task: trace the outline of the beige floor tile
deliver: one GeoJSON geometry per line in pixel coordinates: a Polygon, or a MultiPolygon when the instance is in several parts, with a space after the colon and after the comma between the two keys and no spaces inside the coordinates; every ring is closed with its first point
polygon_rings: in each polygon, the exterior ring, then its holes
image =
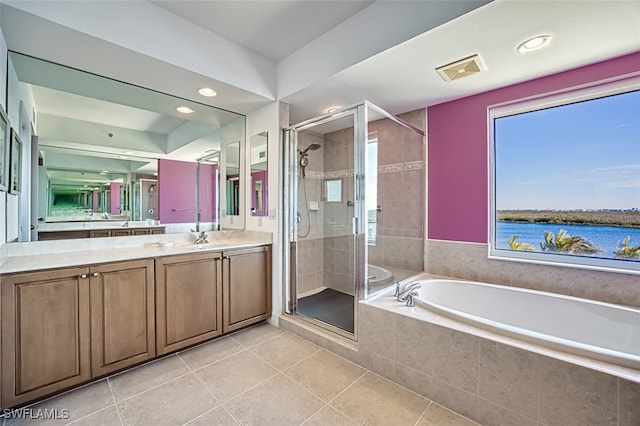
{"type": "Polygon", "coordinates": [[[118,411],[115,405],[104,409],[81,419],[77,421],[70,423],[70,426],[122,426],[122,422],[119,415],[118,411]]]}
{"type": "Polygon", "coordinates": [[[343,414],[358,423],[376,425],[415,425],[429,403],[429,401],[381,377],[369,372],[334,400],[331,405],[343,414]]]}
{"type": "Polygon", "coordinates": [[[286,331],[267,323],[266,323],[249,328],[232,335],[230,337],[245,347],[250,347],[277,336],[285,332],[286,331]]]}
{"type": "Polygon", "coordinates": [[[226,337],[215,340],[179,353],[179,357],[192,369],[197,369],[222,359],[228,356],[241,351],[244,349],[241,345],[231,338],[226,337]]]}
{"type": "Polygon", "coordinates": [[[289,333],[285,333],[257,345],[253,346],[250,350],[268,363],[281,370],[287,368],[297,362],[318,351],[318,347],[307,341],[289,333]]]}
{"type": "Polygon", "coordinates": [[[38,425],[42,424],[51,425],[62,425],[79,419],[92,413],[114,404],[113,396],[106,380],[102,380],[97,382],[41,402],[22,410],[18,410],[12,414],[19,417],[6,418],[5,425],[38,425]],[[48,410],[48,413],[54,415],[57,419],[47,419],[39,418],[38,410],[48,410]]]}
{"type": "Polygon", "coordinates": [[[225,406],[230,412],[241,424],[260,425],[272,425],[276,426],[287,425],[299,425],[323,407],[324,403],[319,399],[303,388],[281,374],[274,377],[225,404],[225,406]]]}
{"type": "Polygon", "coordinates": [[[336,410],[330,406],[326,406],[303,424],[305,426],[329,426],[327,425],[336,426],[358,426],[358,424],[341,414],[336,410]]]}
{"type": "Polygon", "coordinates": [[[109,378],[116,401],[121,401],[136,394],[190,372],[184,364],[177,356],[173,355],[125,372],[109,378]]]}
{"type": "Polygon", "coordinates": [[[137,395],[118,404],[124,425],[136,425],[171,426],[180,425],[197,417],[218,405],[218,404],[196,377],[191,373],[137,395]]]}
{"type": "Polygon", "coordinates": [[[228,401],[239,394],[273,376],[278,371],[259,358],[250,352],[245,350],[224,359],[220,361],[195,371],[195,373],[207,386],[214,395],[222,402],[228,401]]]}
{"type": "Polygon", "coordinates": [[[325,350],[321,350],[284,371],[284,374],[316,395],[328,403],[367,371],[366,370],[352,363],[332,354],[325,350]]]}
{"type": "Polygon", "coordinates": [[[456,413],[444,408],[436,403],[431,403],[427,410],[415,426],[478,426],[478,424],[456,413]]]}
{"type": "Polygon", "coordinates": [[[220,406],[191,421],[184,426],[237,426],[238,422],[230,415],[224,407],[220,406]]]}

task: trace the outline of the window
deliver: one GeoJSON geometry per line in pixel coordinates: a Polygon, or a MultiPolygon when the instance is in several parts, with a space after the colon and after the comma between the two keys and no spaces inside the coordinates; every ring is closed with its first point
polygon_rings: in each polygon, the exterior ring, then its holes
{"type": "Polygon", "coordinates": [[[378,169],[378,147],[377,132],[369,135],[367,143],[366,160],[366,180],[365,193],[367,216],[367,240],[369,245],[375,245],[377,233],[377,191],[378,169]]]}
{"type": "Polygon", "coordinates": [[[490,126],[492,210],[490,228],[490,257],[544,263],[553,263],[586,268],[624,270],[640,274],[640,77],[509,105],[489,107],[490,126]]]}

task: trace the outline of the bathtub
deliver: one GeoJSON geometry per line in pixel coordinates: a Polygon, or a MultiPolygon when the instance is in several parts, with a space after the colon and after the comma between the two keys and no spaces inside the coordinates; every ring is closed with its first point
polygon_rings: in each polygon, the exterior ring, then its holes
{"type": "Polygon", "coordinates": [[[440,279],[417,280],[422,286],[414,300],[416,305],[460,321],[501,334],[572,354],[640,370],[640,310],[606,303],[531,290],[474,282],[440,279]]]}
{"type": "Polygon", "coordinates": [[[382,267],[370,264],[367,264],[367,279],[369,286],[376,286],[374,287],[384,286],[388,285],[394,282],[394,278],[392,272],[382,267]]]}

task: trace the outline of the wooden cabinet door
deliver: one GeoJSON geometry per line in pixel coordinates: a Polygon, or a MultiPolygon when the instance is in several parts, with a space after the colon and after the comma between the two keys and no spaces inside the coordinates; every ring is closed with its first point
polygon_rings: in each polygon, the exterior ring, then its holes
{"type": "Polygon", "coordinates": [[[91,330],[92,376],[97,377],[155,357],[154,275],[153,260],[143,260],[119,262],[90,267],[91,330]]]}
{"type": "Polygon", "coordinates": [[[129,229],[114,229],[110,231],[110,236],[115,236],[113,237],[122,236],[127,236],[131,235],[131,230],[129,229]]]}
{"type": "Polygon", "coordinates": [[[131,235],[146,235],[150,234],[150,229],[148,228],[132,228],[130,234],[131,235]]]}
{"type": "Polygon", "coordinates": [[[88,268],[66,268],[58,270],[3,276],[1,284],[2,324],[2,406],[7,409],[90,380],[89,286],[88,268]]]}
{"type": "Polygon", "coordinates": [[[223,331],[227,333],[266,319],[271,316],[271,263],[270,246],[224,252],[223,263],[224,261],[223,288],[224,299],[223,306],[223,331]]]}
{"type": "Polygon", "coordinates": [[[156,259],[156,296],[157,354],[163,354],[207,340],[222,334],[222,297],[220,281],[221,253],[217,252],[164,257],[156,259]]]}

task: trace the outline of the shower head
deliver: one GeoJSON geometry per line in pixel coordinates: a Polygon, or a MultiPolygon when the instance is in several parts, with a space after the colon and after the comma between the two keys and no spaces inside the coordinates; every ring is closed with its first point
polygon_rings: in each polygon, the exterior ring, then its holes
{"type": "Polygon", "coordinates": [[[300,155],[302,156],[306,155],[309,150],[314,151],[322,147],[321,146],[321,145],[317,143],[313,143],[310,145],[302,151],[300,151],[300,155]]]}

